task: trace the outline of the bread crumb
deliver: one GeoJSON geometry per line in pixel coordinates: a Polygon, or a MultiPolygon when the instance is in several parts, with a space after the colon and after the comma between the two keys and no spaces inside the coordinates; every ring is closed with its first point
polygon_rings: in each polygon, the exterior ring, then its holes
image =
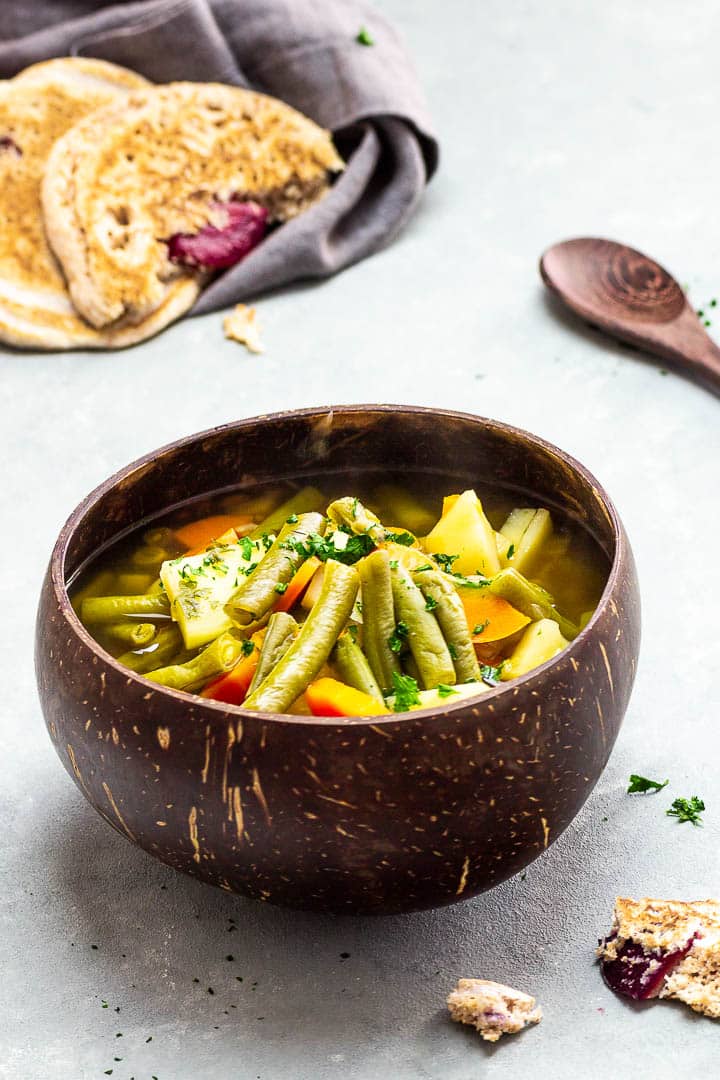
{"type": "Polygon", "coordinates": [[[495,1042],[504,1034],[517,1033],[529,1024],[537,1024],[542,1017],[542,1011],[532,996],[502,984],[482,979],[460,979],[455,990],[450,993],[447,1002],[451,1017],[455,1021],[476,1027],[485,1041],[495,1042]]]}
{"type": "Polygon", "coordinates": [[[256,309],[240,303],[223,319],[223,328],[226,337],[246,346],[250,352],[258,354],[264,352],[260,334],[260,329],[256,319],[257,314],[256,309]]]}

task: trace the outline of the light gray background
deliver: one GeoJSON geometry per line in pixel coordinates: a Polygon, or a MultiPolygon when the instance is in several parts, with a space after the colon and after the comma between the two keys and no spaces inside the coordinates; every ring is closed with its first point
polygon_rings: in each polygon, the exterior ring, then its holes
{"type": "Polygon", "coordinates": [[[10,1080],[85,1080],[112,1070],[113,1080],[276,1080],[517,1078],[710,1077],[720,1072],[720,1027],[670,1003],[631,1007],[607,992],[592,961],[595,939],[607,928],[615,894],[692,898],[718,895],[720,811],[717,611],[720,604],[719,401],[560,317],[546,303],[535,267],[544,246],[573,234],[606,234],[650,251],[687,283],[698,305],[720,293],[718,13],[713,2],[542,2],[384,0],[382,8],[403,29],[427,87],[443,146],[442,169],[413,225],[390,249],[321,287],[297,289],[259,302],[268,353],[257,358],[223,339],[219,315],[187,321],[148,344],[120,355],[1,355],[3,448],[2,777],[0,784],[0,1074],[10,1080]],[[521,878],[451,910],[387,919],[341,919],[285,912],[225,895],[165,869],[110,830],[84,802],[53,754],[36,701],[31,655],[35,602],[56,531],[81,497],[116,468],[165,441],[235,418],[295,406],[375,400],[459,407],[528,427],[576,455],[593,470],[617,502],[637,554],[644,602],[644,644],[635,693],[611,763],[583,811],[563,837],[521,878]],[[491,1049],[446,1019],[443,999],[459,975],[495,977],[536,993],[546,1011],[542,1025],[491,1049]],[[705,829],[678,824],[663,813],[673,797],[696,793],[708,802],[705,829]],[[623,793],[631,770],[672,780],[658,796],[631,798],[623,793]]]}

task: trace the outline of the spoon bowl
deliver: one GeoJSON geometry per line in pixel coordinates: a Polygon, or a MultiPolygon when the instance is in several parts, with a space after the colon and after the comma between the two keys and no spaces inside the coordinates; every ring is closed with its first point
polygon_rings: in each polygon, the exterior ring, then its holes
{"type": "Polygon", "coordinates": [[[556,244],[545,252],[540,261],[540,273],[545,283],[571,310],[609,335],[662,359],[680,373],[689,376],[712,392],[720,396],[720,350],[707,334],[677,281],[658,263],[635,249],[613,241],[597,238],[577,238],[556,244]]]}

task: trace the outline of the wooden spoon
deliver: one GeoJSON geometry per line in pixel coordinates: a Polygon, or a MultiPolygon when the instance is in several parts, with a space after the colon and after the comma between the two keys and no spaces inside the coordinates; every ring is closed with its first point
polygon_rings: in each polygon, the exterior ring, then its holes
{"type": "Polygon", "coordinates": [[[599,238],[578,238],[557,244],[546,251],[540,260],[540,271],[545,284],[581,317],[616,338],[662,358],[677,371],[690,377],[715,394],[720,395],[720,349],[708,336],[680,286],[668,272],[647,256],[625,245],[599,238]]]}

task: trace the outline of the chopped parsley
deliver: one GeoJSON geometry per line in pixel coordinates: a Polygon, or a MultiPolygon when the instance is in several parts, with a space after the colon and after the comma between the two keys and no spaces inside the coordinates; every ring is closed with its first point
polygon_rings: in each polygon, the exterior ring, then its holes
{"type": "Polygon", "coordinates": [[[440,698],[445,698],[451,695],[457,694],[458,692],[455,688],[446,684],[440,683],[437,687],[437,692],[440,698]]]}
{"type": "Polygon", "coordinates": [[[241,646],[242,655],[246,657],[252,654],[255,648],[255,644],[249,639],[243,639],[241,646]]]}
{"type": "Polygon", "coordinates": [[[629,785],[627,789],[627,793],[645,793],[649,791],[659,791],[669,784],[668,778],[664,782],[660,782],[643,777],[637,774],[631,774],[629,778],[629,785]]]}
{"type": "Polygon", "coordinates": [[[489,626],[491,620],[487,619],[484,622],[476,624],[473,630],[473,635],[479,635],[483,633],[485,629],[489,626]]]}
{"type": "Polygon", "coordinates": [[[457,649],[453,642],[448,642],[448,650],[450,655],[453,660],[457,660],[458,655],[457,649]]]}
{"type": "Polygon", "coordinates": [[[431,564],[427,563],[415,568],[413,572],[416,573],[431,571],[435,569],[431,564]]]}
{"type": "Polygon", "coordinates": [[[705,809],[705,804],[702,799],[695,795],[688,799],[680,797],[674,800],[671,806],[665,813],[669,816],[673,816],[677,818],[679,822],[690,822],[696,826],[702,824],[701,814],[705,809]]]}
{"type": "Polygon", "coordinates": [[[438,601],[430,596],[426,596],[425,608],[429,611],[433,611],[438,605],[438,601]]]}
{"type": "Polygon", "coordinates": [[[288,583],[279,582],[275,585],[274,590],[275,592],[281,595],[287,591],[288,587],[288,583]]]}
{"type": "Polygon", "coordinates": [[[513,558],[516,549],[514,544],[510,544],[510,545],[507,551],[506,557],[509,561],[513,558]]]}
{"type": "Polygon", "coordinates": [[[410,533],[406,531],[402,531],[398,532],[389,532],[387,535],[392,542],[405,546],[412,546],[415,542],[415,537],[410,533]]]}
{"type": "Polygon", "coordinates": [[[413,706],[421,703],[417,681],[410,676],[400,674],[393,671],[393,684],[394,694],[393,711],[400,712],[406,711],[413,706]]]}
{"type": "Polygon", "coordinates": [[[498,666],[486,665],[480,665],[480,670],[481,680],[487,685],[492,687],[497,686],[500,680],[502,671],[502,663],[498,666]]]}
{"type": "Polygon", "coordinates": [[[297,523],[299,519],[297,514],[293,513],[286,520],[286,524],[293,524],[297,523]]]}
{"type": "Polygon", "coordinates": [[[296,540],[287,542],[287,546],[293,549],[299,554],[306,558],[315,556],[322,561],[333,559],[347,565],[352,565],[375,549],[375,543],[368,534],[350,535],[344,548],[337,548],[331,538],[321,536],[317,533],[311,533],[305,541],[296,540]]]}
{"type": "Polygon", "coordinates": [[[409,634],[409,628],[405,622],[401,620],[396,623],[394,631],[388,639],[388,644],[391,650],[395,653],[400,653],[409,634]]]}
{"type": "Polygon", "coordinates": [[[356,519],[359,502],[358,497],[354,497],[352,503],[351,511],[353,519],[356,519]]]}
{"type": "Polygon", "coordinates": [[[393,570],[397,569],[399,564],[397,559],[393,559],[389,560],[389,565],[392,570],[393,570]]]}
{"type": "Polygon", "coordinates": [[[248,537],[243,537],[240,541],[241,550],[242,556],[245,561],[250,561],[253,555],[253,550],[254,546],[252,540],[248,537]]]}
{"type": "Polygon", "coordinates": [[[439,564],[442,569],[449,573],[452,573],[452,565],[459,557],[459,555],[452,555],[441,553],[434,553],[433,556],[434,560],[439,564]]]}
{"type": "Polygon", "coordinates": [[[366,27],[362,26],[357,33],[356,40],[359,44],[366,46],[373,46],[375,43],[372,37],[366,27]]]}

